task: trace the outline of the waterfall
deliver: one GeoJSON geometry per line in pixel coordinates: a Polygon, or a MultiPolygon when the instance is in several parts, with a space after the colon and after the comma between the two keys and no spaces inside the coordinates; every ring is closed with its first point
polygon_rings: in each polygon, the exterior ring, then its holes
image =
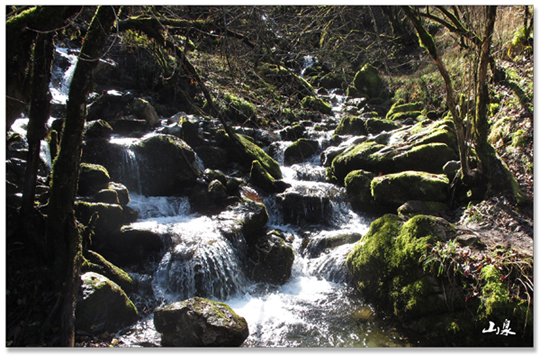
{"type": "Polygon", "coordinates": [[[310,55],[307,55],[303,57],[301,63],[300,76],[303,77],[306,70],[314,65],[316,61],[315,57],[314,57],[310,55]]]}
{"type": "Polygon", "coordinates": [[[69,94],[69,90],[78,59],[78,54],[76,55],[68,53],[68,49],[57,46],[56,49],[56,54],[60,60],[67,62],[67,69],[63,69],[62,66],[56,66],[53,68],[50,86],[50,90],[53,98],[53,103],[60,104],[66,104],[69,94]]]}

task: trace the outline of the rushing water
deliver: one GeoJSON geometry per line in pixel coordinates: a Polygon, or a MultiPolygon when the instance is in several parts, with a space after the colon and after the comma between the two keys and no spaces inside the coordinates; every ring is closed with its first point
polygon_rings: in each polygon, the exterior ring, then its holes
{"type": "MultiPolygon", "coordinates": [[[[149,230],[162,236],[169,246],[162,258],[136,269],[128,270],[131,276],[138,281],[139,290],[131,296],[143,317],[135,324],[117,333],[122,347],[159,346],[162,338],[154,328],[152,311],[155,307],[186,299],[195,295],[225,302],[248,321],[250,335],[242,346],[251,347],[383,347],[415,345],[391,322],[386,320],[360,298],[352,286],[349,273],[345,265],[346,258],[353,246],[368,230],[371,220],[352,211],[346,200],[344,189],[325,182],[325,170],[317,154],[308,162],[291,166],[284,166],[283,152],[293,142],[276,142],[275,157],[281,165],[285,182],[291,185],[285,192],[309,197],[313,201],[321,203],[317,216],[311,215],[313,206],[305,205],[292,216],[285,215],[279,201],[283,194],[275,194],[264,197],[264,202],[269,214],[268,230],[276,229],[282,232],[295,254],[291,276],[285,284],[277,285],[252,281],[245,273],[245,248],[241,234],[231,241],[229,225],[233,225],[238,211],[232,209],[215,216],[205,216],[192,213],[187,197],[142,197],[138,176],[141,168],[135,153],[129,148],[139,140],[135,138],[113,137],[110,143],[123,146],[119,181],[130,188],[131,198],[129,206],[138,212],[139,219],[129,226],[134,229],[149,230]]],[[[68,66],[54,72],[51,90],[55,103],[65,104],[77,57],[58,47],[57,54],[67,59],[68,66]]],[[[321,149],[325,149],[333,131],[318,131],[308,128],[310,138],[318,141],[321,149]]],[[[344,97],[331,92],[327,98],[333,105],[334,120],[338,120],[344,105],[344,97]]],[[[28,119],[20,118],[11,128],[24,135],[28,119]]],[[[303,70],[313,64],[313,57],[306,57],[303,70]]],[[[50,165],[45,143],[43,159],[50,165]]]]}
{"type": "MultiPolygon", "coordinates": [[[[223,235],[223,220],[234,220],[234,211],[223,212],[217,216],[203,216],[191,213],[187,198],[149,197],[133,194],[129,206],[138,211],[140,220],[131,224],[132,228],[151,230],[164,235],[172,236],[172,244],[161,260],[157,261],[149,275],[136,277],[149,279],[151,292],[145,297],[151,297],[150,307],[167,304],[197,295],[224,302],[247,320],[250,334],[243,346],[252,347],[377,347],[410,346],[414,344],[403,336],[394,323],[385,320],[358,296],[351,284],[350,275],[344,262],[353,245],[368,231],[371,220],[352,211],[346,200],[344,189],[324,181],[324,169],[317,154],[308,162],[287,167],[283,163],[283,151],[291,142],[278,142],[275,157],[281,165],[285,182],[291,185],[285,193],[297,193],[327,201],[323,215],[308,223],[286,222],[276,194],[265,197],[264,202],[269,214],[268,230],[276,229],[281,231],[294,250],[295,258],[290,279],[283,286],[251,281],[244,273],[242,251],[223,235]],[[333,246],[326,241],[345,235],[346,241],[333,246]]],[[[118,334],[121,346],[156,346],[160,344],[160,336],[154,328],[151,311],[144,319],[118,334]]],[[[321,146],[332,135],[313,131],[312,139],[320,139],[321,146]]],[[[127,150],[134,140],[112,139],[118,144],[124,144],[127,150]]],[[[139,168],[130,165],[128,175],[134,176],[139,168]]],[[[132,158],[123,164],[133,164],[138,160],[132,158]]],[[[310,210],[298,212],[309,216],[310,210]]]]}

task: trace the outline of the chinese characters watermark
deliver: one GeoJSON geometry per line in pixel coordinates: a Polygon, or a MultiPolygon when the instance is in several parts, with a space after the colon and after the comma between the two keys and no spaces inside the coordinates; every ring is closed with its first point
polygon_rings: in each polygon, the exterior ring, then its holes
{"type": "Polygon", "coordinates": [[[484,329],[483,328],[482,333],[494,333],[494,332],[498,335],[506,335],[504,336],[512,335],[516,335],[516,333],[511,331],[510,325],[510,321],[507,319],[504,320],[502,331],[499,326],[495,328],[495,323],[491,321],[489,321],[489,327],[488,329],[484,329]]]}

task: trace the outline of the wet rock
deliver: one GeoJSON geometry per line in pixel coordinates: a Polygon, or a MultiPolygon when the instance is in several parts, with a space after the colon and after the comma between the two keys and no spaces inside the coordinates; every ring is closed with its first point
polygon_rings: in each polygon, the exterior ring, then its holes
{"type": "Polygon", "coordinates": [[[110,204],[99,202],[92,202],[76,201],[74,207],[75,215],[80,222],[86,225],[94,213],[98,213],[98,218],[95,225],[95,235],[107,235],[120,229],[120,228],[125,222],[124,210],[119,204],[110,204]]]}
{"type": "Polygon", "coordinates": [[[142,98],[135,98],[129,104],[131,113],[136,115],[138,119],[143,120],[147,122],[148,126],[152,127],[156,125],[161,121],[154,107],[146,100],[142,98]]]}
{"type": "Polygon", "coordinates": [[[297,140],[291,145],[285,149],[284,154],[284,160],[286,165],[291,165],[301,163],[306,161],[314,155],[317,151],[319,147],[318,141],[314,140],[306,139],[302,138],[297,140]]]}
{"type": "Polygon", "coordinates": [[[320,98],[318,97],[311,96],[307,96],[302,99],[300,103],[301,107],[305,109],[309,109],[314,111],[318,111],[324,114],[331,114],[332,112],[332,106],[320,98]]]}
{"type": "Polygon", "coordinates": [[[136,152],[139,165],[144,167],[144,169],[140,169],[141,193],[148,196],[169,196],[180,195],[187,189],[195,185],[197,179],[201,174],[195,160],[196,154],[185,142],[178,138],[170,135],[155,135],[144,139],[131,148],[136,152]]]}
{"type": "Polygon", "coordinates": [[[123,136],[138,137],[142,136],[149,131],[149,125],[147,121],[143,119],[137,119],[135,115],[130,115],[132,116],[123,117],[120,119],[112,121],[110,124],[113,129],[113,133],[123,136]]]}
{"type": "Polygon", "coordinates": [[[106,277],[117,284],[128,294],[132,292],[136,286],[135,282],[125,271],[111,263],[99,254],[91,250],[85,251],[85,259],[90,263],[84,263],[82,267],[82,272],[93,271],[106,277]]]}
{"type": "Polygon", "coordinates": [[[300,226],[308,224],[328,224],[332,214],[329,192],[317,189],[312,189],[300,187],[295,189],[289,189],[277,195],[277,201],[281,207],[283,212],[283,218],[285,224],[289,223],[300,226]]]}
{"type": "Polygon", "coordinates": [[[125,206],[130,202],[130,198],[129,191],[125,185],[115,182],[109,182],[108,187],[109,190],[114,190],[117,194],[118,198],[118,202],[121,206],[125,206]]]}
{"type": "Polygon", "coordinates": [[[372,196],[376,203],[384,205],[397,207],[411,200],[446,202],[448,197],[449,182],[445,175],[438,175],[415,171],[404,171],[404,172],[379,176],[372,179],[371,186],[372,196]]]}
{"type": "Polygon", "coordinates": [[[211,181],[208,187],[208,195],[209,197],[214,203],[222,205],[226,202],[228,196],[227,194],[227,190],[223,183],[219,180],[216,179],[211,181]]]}
{"type": "Polygon", "coordinates": [[[162,345],[178,347],[239,347],[249,335],[248,325],[244,318],[239,316],[226,304],[198,297],[194,297],[183,301],[174,303],[164,307],[157,308],[154,313],[154,323],[157,331],[162,333],[162,345]]]}
{"type": "Polygon", "coordinates": [[[103,120],[98,120],[96,121],[92,121],[87,123],[85,128],[84,137],[85,139],[92,138],[101,138],[108,139],[112,133],[113,129],[107,121],[103,120]]]}
{"type": "Polygon", "coordinates": [[[81,276],[82,282],[79,294],[76,311],[76,329],[82,331],[94,334],[99,334],[105,331],[111,332],[115,332],[137,320],[138,316],[138,310],[122,289],[121,287],[104,276],[93,272],[87,272],[81,276]]]}
{"type": "Polygon", "coordinates": [[[110,177],[107,169],[103,166],[97,164],[81,163],[80,165],[80,169],[78,187],[78,194],[82,196],[90,196],[94,194],[103,189],[107,188],[110,181],[110,177]]]}
{"type": "Polygon", "coordinates": [[[305,138],[306,132],[306,130],[304,126],[299,124],[294,124],[276,132],[281,138],[282,140],[289,141],[295,141],[301,138],[305,138]]]}
{"type": "Polygon", "coordinates": [[[321,253],[328,249],[332,249],[342,245],[356,242],[362,238],[362,234],[358,233],[347,233],[343,234],[332,235],[323,237],[305,237],[304,241],[302,245],[305,254],[309,255],[310,258],[315,258],[319,257],[321,253]]]}
{"type": "Polygon", "coordinates": [[[362,170],[355,170],[346,175],[344,182],[346,189],[352,208],[358,211],[370,211],[374,208],[375,202],[371,193],[371,183],[376,174],[362,170]]]}
{"type": "Polygon", "coordinates": [[[102,189],[95,194],[93,198],[94,203],[95,202],[102,202],[108,204],[119,204],[118,194],[115,190],[107,189],[102,189]]]}
{"type": "Polygon", "coordinates": [[[128,226],[124,226],[120,230],[105,236],[96,236],[91,248],[116,265],[142,265],[149,260],[153,260],[157,257],[161,257],[168,242],[167,236],[163,236],[150,230],[138,229],[128,226]]]}
{"type": "Polygon", "coordinates": [[[249,263],[248,270],[252,279],[259,282],[268,282],[274,284],[284,284],[290,278],[292,267],[294,260],[294,252],[291,246],[289,246],[278,232],[272,230],[266,237],[259,240],[249,251],[249,263]]]}

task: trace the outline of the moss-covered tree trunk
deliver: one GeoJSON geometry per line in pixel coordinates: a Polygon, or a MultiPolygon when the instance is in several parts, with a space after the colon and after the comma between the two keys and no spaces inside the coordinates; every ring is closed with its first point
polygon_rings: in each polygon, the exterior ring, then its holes
{"type": "Polygon", "coordinates": [[[47,132],[46,124],[49,117],[51,106],[51,96],[49,90],[49,85],[51,74],[51,67],[54,48],[53,33],[42,33],[37,36],[34,52],[34,57],[32,86],[31,103],[29,115],[29,120],[27,132],[28,147],[28,154],[23,191],[22,211],[24,214],[32,212],[34,205],[35,190],[38,168],[41,142],[45,137],[47,132]]]}
{"type": "Polygon", "coordinates": [[[54,272],[62,284],[64,298],[61,317],[62,337],[61,342],[63,346],[74,346],[74,314],[79,283],[79,274],[81,259],[81,240],[73,210],[77,189],[83,132],[85,123],[87,97],[93,82],[93,71],[98,63],[118,11],[118,7],[100,6],[97,10],[85,37],[71,84],[70,89],[66,115],[59,151],[53,166],[51,193],[48,209],[47,234],[49,250],[54,259],[54,272]]]}
{"type": "Polygon", "coordinates": [[[518,203],[531,203],[530,199],[519,189],[519,185],[506,165],[498,156],[493,146],[488,142],[489,128],[488,116],[489,94],[487,74],[490,57],[490,50],[497,10],[497,6],[489,6],[487,9],[487,20],[484,32],[482,43],[480,47],[480,59],[477,80],[478,84],[476,106],[473,130],[475,149],[480,161],[480,169],[488,184],[487,189],[488,196],[493,196],[507,191],[518,203]]]}

